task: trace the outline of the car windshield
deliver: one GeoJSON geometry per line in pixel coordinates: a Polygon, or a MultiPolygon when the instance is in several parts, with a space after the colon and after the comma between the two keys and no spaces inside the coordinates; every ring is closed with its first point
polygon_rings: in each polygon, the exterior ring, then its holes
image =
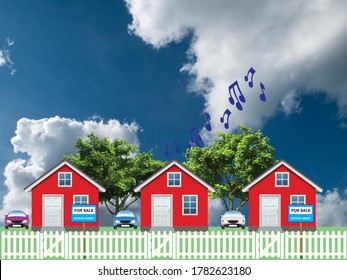
{"type": "Polygon", "coordinates": [[[24,212],[20,211],[13,211],[9,213],[8,216],[9,217],[19,216],[22,217],[26,217],[26,214],[24,212]]]}
{"type": "Polygon", "coordinates": [[[241,212],[237,211],[229,211],[225,213],[224,216],[230,216],[237,217],[241,217],[243,216],[241,212]]]}
{"type": "Polygon", "coordinates": [[[116,216],[117,217],[135,217],[133,213],[131,212],[123,211],[125,212],[118,212],[116,216]]]}

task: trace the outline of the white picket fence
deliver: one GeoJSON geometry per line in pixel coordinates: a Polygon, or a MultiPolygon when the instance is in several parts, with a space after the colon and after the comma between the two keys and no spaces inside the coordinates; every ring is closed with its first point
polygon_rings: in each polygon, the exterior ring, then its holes
{"type": "Polygon", "coordinates": [[[329,232],[304,232],[302,236],[297,232],[261,232],[235,231],[199,232],[150,232],[130,231],[88,232],[84,235],[80,232],[27,232],[1,231],[1,259],[126,259],[195,259],[266,259],[270,258],[277,259],[347,259],[347,231],[329,232]]]}

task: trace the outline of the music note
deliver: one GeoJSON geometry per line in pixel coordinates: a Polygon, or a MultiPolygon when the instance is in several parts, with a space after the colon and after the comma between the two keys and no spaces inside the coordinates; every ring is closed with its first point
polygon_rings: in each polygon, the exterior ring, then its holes
{"type": "Polygon", "coordinates": [[[244,80],[247,82],[249,79],[248,75],[251,73],[251,78],[249,82],[248,81],[248,85],[251,89],[253,86],[253,77],[256,71],[255,71],[253,67],[251,67],[248,71],[247,75],[245,77],[244,75],[244,80]]]}
{"type": "Polygon", "coordinates": [[[169,157],[168,145],[166,143],[165,145],[166,151],[165,152],[165,156],[168,157],[169,157]]]}
{"type": "Polygon", "coordinates": [[[224,124],[224,125],[225,129],[229,129],[229,118],[231,114],[230,110],[228,109],[226,109],[223,115],[220,119],[220,121],[222,124],[223,122],[224,124]],[[224,122],[224,117],[226,114],[227,116],[226,121],[225,123],[224,122]]]}
{"type": "Polygon", "coordinates": [[[243,110],[243,108],[240,102],[240,100],[243,104],[246,101],[244,96],[241,91],[239,86],[238,81],[235,81],[234,83],[230,85],[228,89],[229,89],[229,93],[230,97],[229,96],[229,101],[233,106],[235,103],[235,102],[233,98],[230,89],[231,91],[231,87],[234,95],[236,99],[236,106],[239,111],[243,110]],[[237,87],[237,89],[239,92],[239,97],[236,92],[235,87],[237,87]]]}
{"type": "Polygon", "coordinates": [[[261,101],[265,102],[266,100],[266,96],[264,90],[265,92],[265,87],[263,83],[260,83],[260,87],[262,92],[260,95],[260,97],[261,101]]]}
{"type": "Polygon", "coordinates": [[[201,141],[202,143],[202,139],[196,127],[194,126],[190,131],[190,139],[191,143],[195,144],[196,146],[201,147],[200,144],[201,141]]]}
{"type": "Polygon", "coordinates": [[[207,131],[211,131],[212,129],[210,121],[211,119],[210,115],[206,112],[205,115],[206,115],[207,123],[205,126],[205,127],[207,131]]]}
{"type": "Polygon", "coordinates": [[[174,141],[176,153],[180,154],[181,152],[176,141],[174,141]]]}

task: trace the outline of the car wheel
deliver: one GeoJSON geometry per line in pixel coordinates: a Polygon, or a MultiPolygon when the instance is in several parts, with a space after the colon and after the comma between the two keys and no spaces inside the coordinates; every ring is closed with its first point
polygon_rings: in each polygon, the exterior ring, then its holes
{"type": "Polygon", "coordinates": [[[137,226],[134,226],[134,229],[137,229],[137,226]]]}
{"type": "Polygon", "coordinates": [[[6,226],[5,225],[5,229],[8,229],[10,227],[6,226]]]}
{"type": "Polygon", "coordinates": [[[242,229],[245,229],[245,226],[242,226],[242,229]]]}
{"type": "Polygon", "coordinates": [[[117,229],[117,226],[114,226],[114,229],[117,229]]]}
{"type": "Polygon", "coordinates": [[[27,229],[30,227],[26,226],[24,227],[27,229]]]}
{"type": "Polygon", "coordinates": [[[221,225],[221,229],[224,229],[226,227],[222,226],[221,225]]]}

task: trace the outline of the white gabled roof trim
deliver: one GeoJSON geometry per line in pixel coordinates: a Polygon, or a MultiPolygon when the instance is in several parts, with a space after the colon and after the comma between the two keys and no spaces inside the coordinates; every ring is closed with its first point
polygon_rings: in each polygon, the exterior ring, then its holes
{"type": "Polygon", "coordinates": [[[269,169],[255,179],[250,183],[243,188],[242,191],[242,192],[246,192],[257,183],[267,176],[280,166],[283,165],[286,167],[305,181],[315,188],[318,192],[322,192],[324,190],[312,181],[306,177],[301,173],[285,161],[284,160],[280,160],[279,162],[269,169]]]}
{"type": "Polygon", "coordinates": [[[205,187],[211,192],[214,192],[215,190],[214,188],[210,186],[210,185],[194,174],[191,171],[181,164],[174,160],[158,171],[151,176],[139,185],[136,187],[134,189],[135,192],[139,192],[142,188],[152,181],[167,170],[174,165],[175,165],[186,173],[192,177],[201,184],[205,187]]]}
{"type": "Polygon", "coordinates": [[[91,178],[76,167],[66,160],[63,161],[44,174],[28,186],[24,189],[27,192],[31,191],[32,189],[47,178],[58,170],[63,166],[65,165],[72,169],[73,170],[89,182],[99,189],[100,192],[105,192],[106,190],[105,188],[91,178]]]}

